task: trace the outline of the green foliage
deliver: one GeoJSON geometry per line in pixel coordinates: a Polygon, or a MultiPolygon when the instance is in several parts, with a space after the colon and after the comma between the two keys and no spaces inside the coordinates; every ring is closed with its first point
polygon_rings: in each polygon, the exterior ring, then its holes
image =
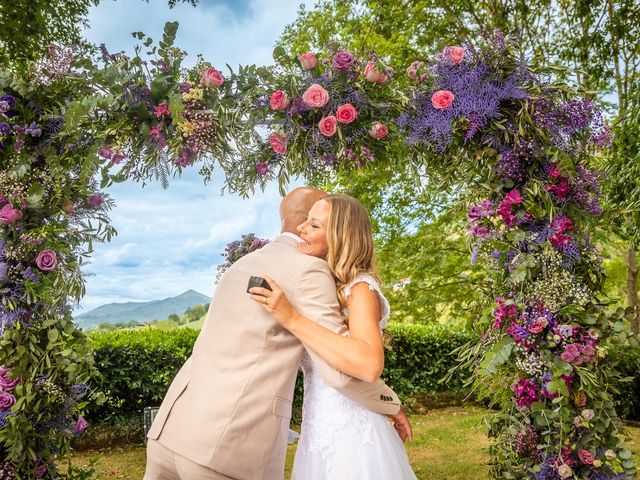
{"type": "Polygon", "coordinates": [[[179,369],[190,355],[198,332],[190,329],[178,329],[166,330],[154,328],[147,328],[138,330],[92,333],[90,337],[94,351],[96,366],[103,375],[103,383],[98,387],[104,392],[106,400],[102,406],[90,405],[88,409],[88,418],[105,423],[116,423],[119,417],[129,417],[140,416],[145,406],[156,406],[160,404],[168,386],[179,369]]]}
{"type": "MultiPolygon", "coordinates": [[[[171,381],[191,353],[192,347],[199,332],[191,329],[179,329],[165,330],[146,328],[141,330],[91,333],[90,337],[95,353],[95,363],[103,378],[103,382],[98,388],[105,393],[106,401],[102,406],[89,405],[88,418],[96,422],[116,424],[119,418],[140,416],[145,406],[159,406],[171,381]]],[[[438,383],[456,364],[456,356],[452,352],[470,339],[470,335],[462,330],[452,330],[441,326],[407,325],[393,325],[389,330],[392,336],[392,349],[386,353],[386,363],[383,377],[403,399],[436,392],[461,389],[465,373],[458,371],[447,385],[438,383]]],[[[297,410],[301,404],[302,385],[298,382],[296,401],[297,410]]]]}

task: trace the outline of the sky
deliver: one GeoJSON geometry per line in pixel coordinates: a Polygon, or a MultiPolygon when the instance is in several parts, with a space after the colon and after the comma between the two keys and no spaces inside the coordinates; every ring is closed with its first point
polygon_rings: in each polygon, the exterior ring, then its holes
{"type": "MultiPolygon", "coordinates": [[[[76,315],[107,303],[164,299],[192,289],[210,296],[214,291],[217,265],[223,261],[221,255],[227,242],[239,239],[242,234],[253,233],[262,238],[274,238],[279,232],[280,222],[278,212],[280,197],[276,183],[269,185],[264,193],[259,191],[248,200],[226,193],[222,195],[222,171],[207,186],[199,176],[197,164],[177,179],[173,179],[166,191],[156,182],[143,187],[140,183],[128,182],[112,186],[106,191],[117,203],[110,216],[118,234],[110,243],[96,244],[90,264],[83,268],[87,276],[86,294],[76,315]]],[[[287,24],[294,21],[300,3],[312,4],[298,0],[201,0],[196,8],[182,3],[169,10],[166,0],[103,0],[102,4],[91,8],[85,38],[94,44],[104,43],[111,53],[122,51],[132,53],[135,43],[131,32],[142,31],[157,41],[161,39],[164,22],[177,20],[180,24],[175,45],[189,53],[183,65],[194,65],[198,53],[224,72],[226,62],[233,67],[250,64],[267,65],[273,63],[271,56],[275,42],[287,24]]],[[[303,183],[297,180],[290,188],[303,183]]]]}

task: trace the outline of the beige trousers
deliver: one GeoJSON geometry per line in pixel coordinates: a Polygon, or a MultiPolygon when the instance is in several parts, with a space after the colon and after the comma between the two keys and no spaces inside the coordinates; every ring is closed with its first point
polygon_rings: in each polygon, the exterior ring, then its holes
{"type": "Polygon", "coordinates": [[[157,441],[152,439],[148,439],[147,448],[147,459],[145,475],[143,480],[233,480],[232,478],[218,473],[208,468],[193,462],[175,453],[171,450],[165,447],[157,441]]]}

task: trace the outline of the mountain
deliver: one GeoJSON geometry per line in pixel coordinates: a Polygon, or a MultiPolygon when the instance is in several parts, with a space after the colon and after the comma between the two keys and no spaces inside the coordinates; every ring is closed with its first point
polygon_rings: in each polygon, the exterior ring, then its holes
{"type": "Polygon", "coordinates": [[[77,324],[85,330],[97,327],[103,322],[114,323],[121,323],[133,320],[144,322],[151,320],[162,320],[173,314],[181,314],[188,308],[196,305],[209,303],[211,298],[193,290],[188,290],[178,296],[145,302],[131,302],[106,304],[74,317],[77,324]]]}

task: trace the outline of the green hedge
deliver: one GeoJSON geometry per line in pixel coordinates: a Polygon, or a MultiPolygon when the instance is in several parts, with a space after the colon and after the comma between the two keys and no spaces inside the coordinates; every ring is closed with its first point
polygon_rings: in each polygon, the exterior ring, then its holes
{"type": "Polygon", "coordinates": [[[160,405],[170,383],[182,365],[190,355],[199,332],[188,328],[181,329],[163,330],[155,328],[147,328],[136,330],[125,330],[90,334],[95,352],[96,366],[103,376],[102,384],[97,387],[106,395],[106,401],[101,405],[91,405],[87,413],[90,421],[106,423],[117,423],[124,417],[142,416],[143,407],[160,405]]]}
{"type": "MultiPolygon", "coordinates": [[[[145,406],[156,406],[160,404],[172,379],[190,354],[198,332],[190,329],[162,330],[150,328],[137,330],[94,333],[90,335],[95,350],[96,364],[103,376],[103,383],[97,387],[106,394],[106,402],[101,406],[92,405],[88,412],[88,418],[95,423],[118,424],[123,418],[140,417],[145,406]]],[[[438,384],[439,380],[456,366],[456,358],[452,351],[473,338],[469,333],[459,329],[434,325],[401,324],[390,327],[392,349],[386,352],[386,362],[383,378],[404,399],[428,396],[440,392],[445,392],[463,395],[467,393],[463,388],[463,372],[457,371],[446,384],[438,384]]],[[[636,349],[617,350],[616,358],[623,376],[633,377],[633,381],[621,385],[621,393],[618,397],[618,411],[624,418],[640,420],[640,351],[636,349]]],[[[300,407],[302,398],[302,381],[297,381],[294,420],[299,420],[300,407]]]]}

